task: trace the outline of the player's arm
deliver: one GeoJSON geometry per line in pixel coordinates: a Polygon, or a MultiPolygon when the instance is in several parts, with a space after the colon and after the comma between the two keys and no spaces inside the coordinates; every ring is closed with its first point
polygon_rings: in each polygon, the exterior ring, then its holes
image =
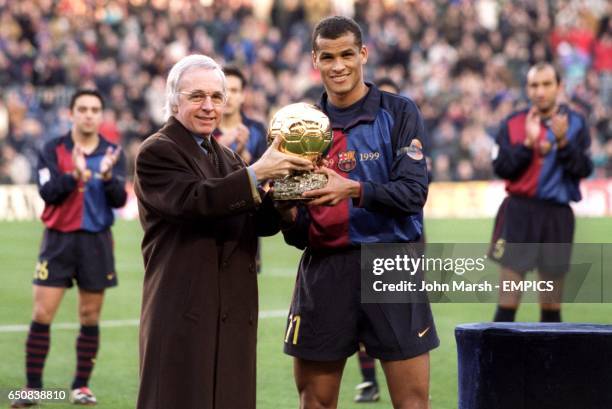
{"type": "Polygon", "coordinates": [[[589,176],[593,170],[593,163],[589,154],[589,150],[591,143],[591,139],[587,125],[581,117],[582,125],[581,130],[577,135],[575,140],[565,142],[562,147],[560,142],[557,157],[564,169],[566,173],[576,178],[584,178],[589,176]]]}
{"type": "Polygon", "coordinates": [[[412,102],[396,116],[396,123],[392,131],[391,137],[396,148],[395,156],[391,166],[389,182],[383,184],[366,181],[361,181],[361,193],[359,198],[354,200],[354,204],[371,211],[410,214],[419,213],[425,204],[428,192],[428,176],[425,155],[423,151],[422,141],[425,131],[422,117],[417,107],[412,102]]]}
{"type": "Polygon", "coordinates": [[[55,150],[56,144],[53,142],[48,142],[38,154],[37,172],[38,176],[37,181],[39,192],[43,200],[49,204],[59,204],[65,200],[77,187],[77,180],[72,173],[64,173],[59,169],[57,155],[55,150]]]}
{"type": "Polygon", "coordinates": [[[299,249],[304,250],[308,245],[308,241],[309,229],[311,221],[310,216],[305,206],[297,205],[291,218],[282,222],[282,232],[286,243],[299,249]]]}
{"type": "Polygon", "coordinates": [[[256,217],[256,231],[258,236],[271,236],[279,232],[281,225],[281,218],[274,204],[272,197],[269,193],[259,189],[259,194],[262,201],[261,205],[257,208],[256,217]]]}
{"type": "Polygon", "coordinates": [[[169,141],[157,139],[150,142],[145,141],[141,147],[136,160],[136,169],[137,195],[142,204],[148,208],[166,218],[181,220],[192,220],[204,217],[214,217],[234,215],[252,209],[258,204],[256,196],[252,193],[251,178],[246,168],[239,169],[222,178],[212,178],[204,179],[191,169],[187,164],[194,159],[181,154],[174,144],[169,141]]]}
{"type": "Polygon", "coordinates": [[[533,150],[525,144],[511,144],[507,122],[504,122],[496,138],[496,151],[493,156],[493,170],[500,178],[512,180],[518,178],[526,170],[530,163],[533,155],[533,150]]]}
{"type": "Polygon", "coordinates": [[[124,155],[122,152],[118,152],[119,155],[116,163],[112,166],[112,170],[103,177],[103,185],[106,198],[109,205],[114,208],[119,208],[125,205],[127,198],[127,193],[125,189],[126,165],[126,160],[124,155]]]}

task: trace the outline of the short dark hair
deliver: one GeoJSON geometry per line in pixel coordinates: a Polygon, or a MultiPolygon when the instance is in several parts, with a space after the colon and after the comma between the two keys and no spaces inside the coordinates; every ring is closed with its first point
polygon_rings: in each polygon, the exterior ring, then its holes
{"type": "Polygon", "coordinates": [[[96,97],[100,100],[102,108],[104,110],[105,106],[104,100],[100,92],[96,90],[92,89],[78,89],[72,96],[70,102],[70,110],[72,111],[76,103],[77,99],[81,97],[81,96],[88,95],[96,97]]]}
{"type": "Polygon", "coordinates": [[[336,39],[348,33],[352,33],[355,38],[356,45],[361,49],[363,42],[362,37],[363,37],[361,29],[357,23],[352,18],[341,16],[333,16],[322,19],[316,26],[312,35],[312,50],[316,52],[317,48],[316,41],[319,37],[327,39],[336,39]]]}
{"type": "Polygon", "coordinates": [[[240,79],[242,88],[244,89],[247,84],[246,78],[245,76],[239,68],[235,66],[225,66],[224,68],[223,66],[223,71],[226,77],[231,76],[237,77],[240,79]]]}
{"type": "Polygon", "coordinates": [[[549,68],[553,69],[557,83],[558,84],[560,84],[562,79],[561,80],[561,75],[560,70],[554,63],[542,61],[535,64],[530,68],[530,70],[532,69],[536,71],[540,71],[544,69],[549,68]]]}
{"type": "Polygon", "coordinates": [[[398,85],[391,78],[387,77],[383,77],[376,81],[376,84],[379,89],[380,88],[384,86],[387,86],[393,88],[395,93],[399,93],[400,89],[398,85]]]}

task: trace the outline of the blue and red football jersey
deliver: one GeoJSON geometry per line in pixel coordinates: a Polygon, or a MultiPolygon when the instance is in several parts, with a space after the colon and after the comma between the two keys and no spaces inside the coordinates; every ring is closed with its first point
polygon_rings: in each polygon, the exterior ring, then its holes
{"type": "Polygon", "coordinates": [[[99,172],[100,168],[100,163],[108,147],[117,148],[101,136],[100,141],[95,151],[86,156],[87,168],[92,172],[92,177],[85,183],[75,180],[71,173],[75,170],[72,158],[73,140],[69,134],[62,137],[54,139],[46,143],[39,154],[38,171],[38,182],[39,192],[45,203],[45,207],[41,219],[47,227],[64,232],[69,232],[81,230],[93,232],[98,232],[106,229],[112,225],[114,220],[112,209],[123,206],[127,198],[125,187],[125,159],[122,154],[112,172],[112,178],[106,182],[102,180],[99,172]]]}
{"type": "MultiPolygon", "coordinates": [[[[259,122],[252,119],[241,113],[242,123],[249,129],[249,137],[246,143],[245,149],[251,154],[251,163],[256,162],[261,157],[268,147],[267,142],[267,133],[264,125],[259,122]]],[[[220,137],[222,133],[220,129],[216,128],[213,134],[216,138],[220,137]]],[[[237,145],[235,141],[229,148],[234,151],[236,151],[237,145]]]]}
{"type": "Polygon", "coordinates": [[[581,200],[579,185],[580,179],[588,176],[592,171],[593,165],[588,152],[591,142],[588,127],[584,118],[575,111],[568,110],[568,130],[566,135],[568,142],[563,148],[559,149],[556,143],[555,137],[547,121],[541,121],[541,130],[539,138],[531,149],[523,145],[526,137],[525,127],[528,108],[513,114],[504,122],[496,139],[499,151],[493,161],[493,168],[497,175],[506,180],[506,190],[511,195],[535,198],[552,201],[563,204],[581,200]]]}
{"type": "MultiPolygon", "coordinates": [[[[422,210],[426,200],[428,188],[428,176],[421,142],[425,133],[421,115],[414,102],[406,98],[387,93],[381,93],[374,84],[369,84],[370,90],[360,103],[357,114],[347,125],[339,127],[330,114],[334,136],[333,143],[326,157],[329,167],[342,176],[361,182],[361,196],[359,200],[346,199],[335,206],[308,206],[300,208],[297,224],[284,232],[286,241],[296,247],[331,248],[354,246],[364,243],[412,242],[418,240],[422,234],[423,216],[422,210]]],[[[328,114],[326,93],[318,105],[328,114]]]]}

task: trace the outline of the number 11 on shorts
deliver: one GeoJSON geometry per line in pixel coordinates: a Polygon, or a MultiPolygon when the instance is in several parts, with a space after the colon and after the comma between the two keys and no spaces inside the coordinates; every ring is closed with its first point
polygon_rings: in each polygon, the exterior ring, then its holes
{"type": "Polygon", "coordinates": [[[300,315],[296,315],[290,314],[289,317],[289,322],[287,330],[285,339],[285,343],[288,343],[293,329],[292,344],[296,346],[298,338],[301,318],[300,315]]]}

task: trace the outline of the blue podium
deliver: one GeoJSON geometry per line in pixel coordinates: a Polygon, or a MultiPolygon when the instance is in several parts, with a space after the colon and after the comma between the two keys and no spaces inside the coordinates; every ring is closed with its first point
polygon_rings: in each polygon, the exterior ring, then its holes
{"type": "Polygon", "coordinates": [[[612,325],[561,323],[476,323],[456,326],[455,332],[458,354],[459,409],[612,409],[612,325]]]}

